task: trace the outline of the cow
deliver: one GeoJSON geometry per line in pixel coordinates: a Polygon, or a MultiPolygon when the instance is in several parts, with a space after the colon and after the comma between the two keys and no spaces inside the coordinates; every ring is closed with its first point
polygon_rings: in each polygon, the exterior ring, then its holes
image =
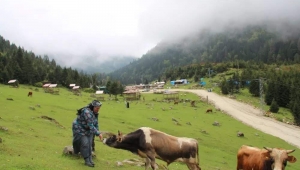
{"type": "Polygon", "coordinates": [[[123,136],[119,130],[117,136],[115,135],[103,140],[103,143],[113,148],[127,150],[133,153],[138,155],[143,158],[145,158],[145,170],[146,170],[151,166],[152,170],[156,170],[157,168],[155,161],[156,158],[166,162],[167,166],[173,162],[181,162],[185,163],[190,170],[201,170],[199,165],[198,142],[197,140],[191,138],[181,137],[176,137],[154,129],[147,127],[141,127],[135,131],[123,136]]]}
{"type": "Polygon", "coordinates": [[[178,101],[174,101],[174,105],[178,105],[179,102],[178,101]]]}
{"type": "Polygon", "coordinates": [[[212,112],[212,111],[211,107],[210,109],[208,109],[207,108],[206,113],[211,112],[212,112]]]}
{"type": "Polygon", "coordinates": [[[195,101],[191,101],[191,106],[193,107],[197,107],[195,105],[195,101]]]}
{"type": "Polygon", "coordinates": [[[264,149],[260,149],[256,147],[246,146],[247,145],[242,145],[240,149],[238,150],[237,159],[237,170],[284,170],[286,165],[287,165],[287,161],[291,163],[295,163],[297,159],[293,156],[289,156],[288,154],[289,154],[295,151],[296,150],[287,150],[279,148],[274,148],[264,147],[264,149]]]}
{"type": "Polygon", "coordinates": [[[32,91],[28,92],[28,98],[29,96],[32,97],[32,92],[30,92],[32,91]]]}

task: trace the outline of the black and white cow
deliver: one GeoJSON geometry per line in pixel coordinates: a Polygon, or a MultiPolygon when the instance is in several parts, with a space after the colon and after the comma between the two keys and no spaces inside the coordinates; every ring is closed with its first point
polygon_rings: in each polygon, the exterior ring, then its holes
{"type": "Polygon", "coordinates": [[[182,162],[186,164],[190,170],[202,170],[199,166],[198,144],[197,140],[191,138],[181,137],[176,137],[154,129],[147,127],[142,127],[137,130],[128,134],[123,136],[119,130],[117,137],[116,135],[115,135],[103,140],[103,143],[109,146],[117,149],[121,149],[130,151],[135,154],[137,154],[141,157],[146,159],[145,168],[147,170],[151,166],[153,170],[157,169],[155,161],[155,157],[156,158],[167,162],[167,166],[173,162],[177,161],[182,162]]]}

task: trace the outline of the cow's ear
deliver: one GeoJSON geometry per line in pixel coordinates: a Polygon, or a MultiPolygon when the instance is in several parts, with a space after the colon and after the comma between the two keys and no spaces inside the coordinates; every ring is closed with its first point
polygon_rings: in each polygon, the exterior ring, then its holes
{"type": "Polygon", "coordinates": [[[288,156],[288,159],[287,160],[291,163],[293,163],[297,161],[297,159],[293,156],[288,156]]]}
{"type": "Polygon", "coordinates": [[[122,136],[122,134],[118,129],[118,136],[122,136]]]}

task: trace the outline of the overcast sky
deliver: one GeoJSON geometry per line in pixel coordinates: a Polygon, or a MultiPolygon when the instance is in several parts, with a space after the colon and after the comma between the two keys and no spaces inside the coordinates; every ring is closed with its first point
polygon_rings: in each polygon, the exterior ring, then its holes
{"type": "Polygon", "coordinates": [[[300,21],[300,0],[104,0],[0,0],[0,35],[21,47],[36,54],[41,55],[48,54],[55,57],[63,56],[63,59],[54,58],[57,61],[61,61],[63,65],[71,66],[79,63],[84,60],[84,56],[92,56],[99,61],[103,61],[109,57],[119,55],[128,55],[136,57],[140,57],[162,40],[183,36],[200,30],[204,28],[212,28],[216,30],[221,30],[226,25],[242,26],[251,23],[261,23],[267,20],[278,21],[277,29],[283,29],[287,23],[297,25],[300,21]],[[281,24],[283,20],[285,24],[281,24]]]}

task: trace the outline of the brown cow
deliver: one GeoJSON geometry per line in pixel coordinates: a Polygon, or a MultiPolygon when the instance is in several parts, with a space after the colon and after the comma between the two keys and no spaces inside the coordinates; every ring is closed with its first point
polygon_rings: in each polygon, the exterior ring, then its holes
{"type": "Polygon", "coordinates": [[[197,107],[195,105],[195,101],[191,101],[191,106],[193,107],[197,107]]]}
{"type": "Polygon", "coordinates": [[[29,96],[32,97],[32,92],[30,92],[32,91],[28,92],[28,98],[29,96]]]}
{"type": "Polygon", "coordinates": [[[293,152],[296,150],[287,150],[279,148],[272,148],[264,147],[264,149],[261,149],[244,145],[239,149],[237,156],[237,170],[284,170],[288,160],[291,164],[292,163],[296,162],[297,159],[293,156],[289,156],[288,154],[293,152]]]}
{"type": "Polygon", "coordinates": [[[128,134],[123,136],[119,131],[118,136],[114,135],[108,138],[103,140],[103,143],[109,146],[117,149],[121,149],[130,151],[135,154],[138,154],[140,157],[145,158],[145,170],[147,170],[150,166],[153,170],[157,169],[155,161],[156,158],[165,161],[168,165],[176,161],[185,163],[188,166],[189,170],[202,170],[199,166],[198,144],[197,140],[191,138],[179,137],[172,136],[163,132],[147,127],[142,127],[137,130],[128,134]]]}
{"type": "Polygon", "coordinates": [[[206,113],[211,112],[212,112],[212,111],[211,107],[210,109],[208,109],[207,108],[206,113]]]}
{"type": "Polygon", "coordinates": [[[177,103],[177,106],[179,102],[178,101],[174,101],[174,105],[176,105],[177,103]]]}

